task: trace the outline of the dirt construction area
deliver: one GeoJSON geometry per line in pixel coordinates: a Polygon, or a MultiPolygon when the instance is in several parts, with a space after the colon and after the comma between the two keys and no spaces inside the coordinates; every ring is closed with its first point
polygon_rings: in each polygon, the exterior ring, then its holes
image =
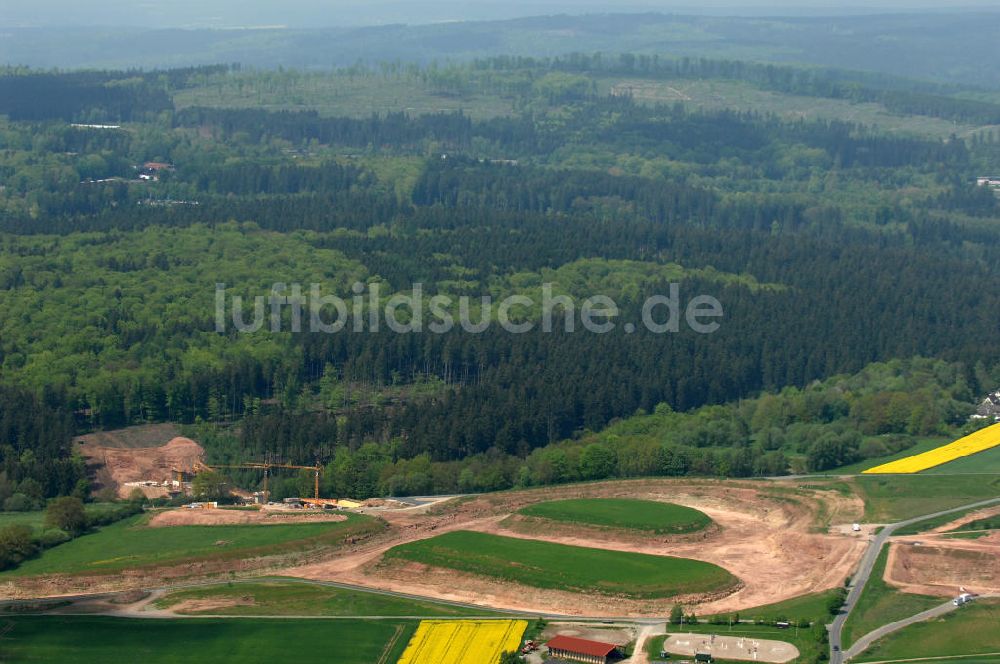
{"type": "Polygon", "coordinates": [[[672,654],[693,657],[697,653],[709,653],[716,659],[757,661],[780,664],[795,660],[799,655],[799,650],[793,645],[785,642],[751,638],[700,634],[671,634],[664,642],[663,649],[672,654]]]}
{"type": "MultiPolygon", "coordinates": [[[[204,450],[197,442],[184,437],[163,438],[159,444],[145,445],[138,444],[157,440],[156,436],[169,433],[151,427],[148,435],[137,441],[134,435],[128,439],[120,439],[107,434],[86,436],[76,440],[76,448],[83,457],[99,488],[110,488],[116,491],[120,497],[127,498],[134,487],[125,486],[127,482],[160,481],[172,479],[172,468],[190,473],[204,457],[204,450]],[[137,444],[129,447],[130,442],[137,444]]],[[[167,489],[156,487],[141,487],[148,497],[158,497],[166,494],[167,489]]]]}
{"type": "Polygon", "coordinates": [[[205,509],[193,509],[181,508],[158,513],[149,520],[149,527],[163,527],[201,525],[279,525],[297,523],[337,522],[346,520],[345,515],[319,512],[278,513],[259,510],[205,509]]]}
{"type": "Polygon", "coordinates": [[[975,538],[957,537],[949,532],[978,520],[998,516],[1000,508],[995,506],[966,514],[923,534],[893,538],[886,567],[884,581],[906,592],[947,597],[960,594],[962,588],[978,594],[1000,593],[1000,531],[980,531],[975,538]]]}
{"type": "Polygon", "coordinates": [[[599,641],[624,646],[635,639],[634,630],[626,628],[602,627],[584,623],[550,623],[543,632],[539,640],[545,642],[559,635],[599,641]]]}
{"type": "Polygon", "coordinates": [[[283,571],[284,575],[340,582],[486,606],[531,612],[591,616],[664,616],[678,600],[704,614],[742,610],[841,585],[864,551],[866,539],[829,532],[830,523],[849,523],[859,519],[864,507],[858,497],[790,482],[767,482],[695,480],[637,480],[501,493],[456,499],[427,509],[379,513],[392,526],[385,535],[324,561],[283,571]],[[413,563],[387,562],[381,558],[388,549],[401,543],[424,539],[455,530],[467,530],[588,547],[690,558],[718,564],[739,578],[740,587],[729,594],[645,600],[541,589],[413,563]],[[517,519],[509,519],[518,509],[534,502],[578,497],[626,497],[670,502],[700,509],[717,523],[699,536],[654,536],[635,532],[600,530],[566,524],[525,533],[517,519]]]}

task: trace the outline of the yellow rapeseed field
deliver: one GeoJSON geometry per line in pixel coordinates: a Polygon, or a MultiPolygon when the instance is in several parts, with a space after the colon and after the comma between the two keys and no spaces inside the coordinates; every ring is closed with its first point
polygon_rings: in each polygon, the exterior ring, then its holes
{"type": "Polygon", "coordinates": [[[864,471],[866,474],[907,473],[915,473],[947,463],[956,459],[974,454],[1000,445],[1000,424],[996,424],[975,432],[956,441],[921,454],[915,455],[884,464],[864,471]]]}
{"type": "Polygon", "coordinates": [[[486,621],[456,620],[446,621],[426,620],[421,622],[397,664],[497,664],[504,651],[517,651],[521,644],[521,639],[528,622],[521,620],[504,620],[486,621]]]}

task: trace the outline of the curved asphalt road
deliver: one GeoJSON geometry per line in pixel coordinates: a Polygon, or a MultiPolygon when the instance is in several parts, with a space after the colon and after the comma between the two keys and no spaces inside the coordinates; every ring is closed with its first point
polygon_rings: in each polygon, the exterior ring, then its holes
{"type": "MultiPolygon", "coordinates": [[[[951,599],[948,602],[905,619],[885,625],[863,636],[844,652],[845,659],[849,660],[860,654],[877,640],[899,630],[916,623],[942,616],[958,609],[951,599]]],[[[1000,596],[996,594],[976,595],[977,598],[992,598],[1000,596]]],[[[945,656],[939,659],[946,659],[945,656]]]]}
{"type": "MultiPolygon", "coordinates": [[[[830,654],[830,664],[841,664],[861,652],[853,647],[847,655],[841,651],[843,627],[857,603],[871,575],[873,568],[882,548],[897,529],[928,519],[1000,503],[999,497],[912,518],[907,520],[887,525],[871,541],[853,578],[848,596],[842,609],[829,628],[831,653],[830,654]]],[[[931,610],[940,611],[939,615],[947,612],[945,605],[931,610]]],[[[881,628],[886,634],[896,629],[886,630],[893,625],[888,625],[881,628]]],[[[955,608],[949,601],[948,606],[955,608]]],[[[906,620],[917,622],[911,618],[906,620]]],[[[877,634],[878,630],[870,634],[877,634]]],[[[922,614],[912,617],[917,618],[922,614]]],[[[897,629],[906,625],[900,625],[897,629]]]]}
{"type": "MultiPolygon", "coordinates": [[[[863,637],[847,653],[841,652],[843,627],[857,603],[871,575],[875,563],[882,548],[897,529],[928,519],[1000,503],[999,497],[916,517],[885,526],[870,543],[853,578],[849,593],[841,612],[829,627],[831,653],[830,664],[841,664],[859,653],[872,642],[880,637],[913,623],[947,613],[953,606],[951,602],[905,620],[884,626],[863,637]]],[[[425,601],[469,609],[482,609],[483,607],[456,602],[429,598],[335,582],[277,577],[252,577],[232,581],[236,583],[250,583],[268,580],[278,580],[363,591],[398,598],[425,601]]],[[[78,600],[113,595],[118,593],[95,593],[58,597],[39,598],[35,600],[12,600],[0,601],[0,606],[43,600],[78,600]]],[[[573,616],[573,620],[593,622],[624,621],[641,624],[653,621],[624,618],[612,619],[583,618],[573,616]]],[[[219,584],[217,580],[164,587],[156,590],[174,590],[219,584]]],[[[462,497],[460,496],[462,495],[411,498],[406,501],[416,506],[435,499],[462,497]]],[[[544,614],[538,617],[557,619],[570,617],[557,614],[544,614]]],[[[823,475],[819,477],[852,477],[852,475],[823,475]]],[[[795,479],[795,477],[784,476],[764,479],[795,479]]],[[[488,609],[495,613],[517,613],[494,609],[488,609]]],[[[803,478],[818,476],[805,474],[803,478]]]]}
{"type": "MultiPolygon", "coordinates": [[[[542,613],[492,608],[471,604],[339,582],[277,576],[261,576],[226,580],[219,578],[191,583],[177,584],[145,589],[147,592],[161,594],[177,591],[229,584],[251,584],[269,582],[283,582],[356,591],[388,597],[446,606],[474,611],[479,610],[494,615],[480,616],[469,615],[463,616],[481,619],[528,615],[549,620],[569,620],[582,623],[621,624],[663,624],[663,618],[608,617],[585,617],[554,613],[542,613]]],[[[0,600],[0,608],[102,599],[121,595],[120,591],[103,592],[43,597],[31,599],[16,599],[0,600]]],[[[152,613],[147,615],[135,614],[131,617],[170,618],[204,617],[204,616],[169,615],[152,613]]],[[[345,616],[294,616],[274,615],[267,618],[290,618],[305,617],[331,619],[345,618],[345,616]]],[[[439,618],[443,616],[364,616],[368,618],[439,618]]],[[[265,616],[224,616],[228,618],[250,617],[261,618],[265,616]]]]}

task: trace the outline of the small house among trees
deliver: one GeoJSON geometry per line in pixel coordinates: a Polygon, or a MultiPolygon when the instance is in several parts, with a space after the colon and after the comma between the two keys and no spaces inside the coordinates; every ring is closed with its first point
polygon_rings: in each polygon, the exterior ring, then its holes
{"type": "Polygon", "coordinates": [[[145,162],[139,169],[139,179],[146,181],[159,181],[162,174],[175,170],[170,163],[156,162],[145,162]]]}
{"type": "Polygon", "coordinates": [[[996,390],[987,395],[980,403],[972,417],[974,419],[993,419],[1000,422],[1000,390],[996,390]]]}

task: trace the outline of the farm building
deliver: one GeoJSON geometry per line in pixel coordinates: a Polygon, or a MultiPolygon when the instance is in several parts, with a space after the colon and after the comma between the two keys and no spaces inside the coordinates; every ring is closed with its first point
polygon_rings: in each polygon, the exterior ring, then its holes
{"type": "Polygon", "coordinates": [[[145,162],[139,169],[139,179],[146,181],[158,181],[163,173],[169,172],[175,170],[171,164],[159,162],[145,162]]]}
{"type": "Polygon", "coordinates": [[[991,418],[996,421],[1000,421],[1000,390],[996,390],[988,395],[980,404],[977,409],[976,413],[972,415],[972,419],[984,419],[991,418]]]}
{"type": "Polygon", "coordinates": [[[611,661],[612,656],[617,655],[618,645],[583,639],[570,636],[558,635],[549,641],[546,645],[551,656],[566,660],[596,664],[606,664],[611,661]]]}

